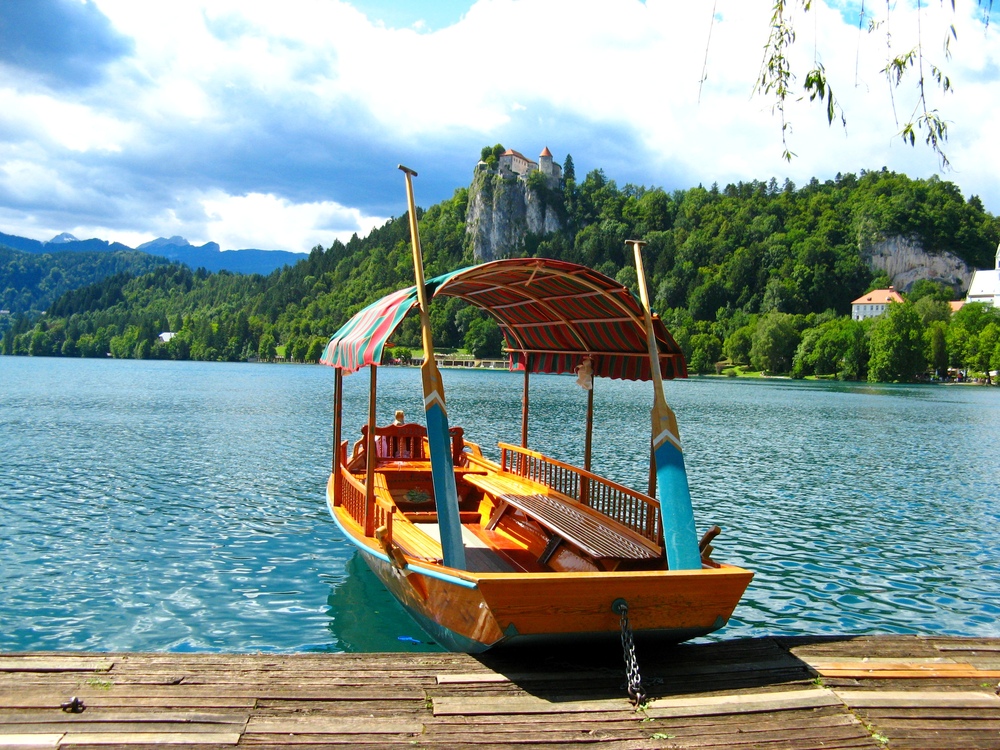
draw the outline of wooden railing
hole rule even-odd
[[[499,443],[501,454],[500,466],[502,471],[513,474],[545,486],[596,510],[662,547],[662,534],[659,503],[654,499],[587,471],[527,449],[505,443]]]
[[[335,497],[335,505],[344,507],[352,518],[364,529],[365,524],[366,496],[364,485],[356,479],[346,466],[340,465],[339,497]]]
[[[378,530],[385,527],[383,534],[387,542],[391,543],[392,539],[393,516],[396,511],[395,505],[388,500],[378,495],[378,486],[376,482],[376,493],[372,507],[368,508],[366,497],[365,487],[343,464],[340,469],[340,490],[339,497],[335,498],[335,506],[343,506],[352,518],[364,529]],[[370,523],[365,522],[370,514]]]

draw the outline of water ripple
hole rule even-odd
[[[331,372],[325,368],[0,357],[0,438],[5,446],[0,471],[0,586],[0,650],[333,651],[435,649],[354,555],[326,513],[323,495],[330,459]],[[716,542],[717,558],[749,567],[757,576],[721,637],[770,633],[910,633],[1000,636],[1000,516],[995,489],[1000,479],[1000,408],[995,389],[860,386],[694,379],[666,384],[667,397],[678,416],[699,529],[718,522],[725,530]],[[597,385],[594,468],[639,489],[647,482],[648,384],[599,381]],[[445,371],[451,420],[495,457],[496,440],[519,440],[521,375]],[[568,377],[533,376],[529,444],[557,457],[581,463],[586,397]],[[398,407],[417,418],[422,408],[417,372],[387,368],[380,376],[379,422],[388,422]],[[361,424],[367,411],[367,377],[345,379],[345,425]]]

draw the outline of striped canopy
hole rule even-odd
[[[497,320],[506,341],[511,369],[551,373],[571,373],[588,357],[597,376],[633,380],[649,380],[651,375],[642,307],[633,294],[619,283],[582,265],[549,259],[529,258],[500,260],[459,270],[427,281],[428,295],[456,296],[490,313]],[[360,311],[332,337],[320,361],[349,373],[368,365],[380,363],[384,345],[408,311],[417,303],[416,286],[393,293]],[[653,325],[659,351],[661,374],[664,378],[686,377],[686,367],[681,350],[659,319],[654,314]]]

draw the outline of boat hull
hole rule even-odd
[[[333,507],[333,517],[349,539],[359,548],[366,563],[404,608],[439,643],[449,650],[474,653],[497,647],[556,640],[595,639],[620,634],[620,617],[611,607],[618,598],[628,602],[630,623],[637,638],[676,642],[707,634],[724,626],[753,576],[749,571],[730,566],[689,571],[654,571],[569,573],[473,573],[414,561],[404,568],[398,567],[378,548],[354,529],[349,516]]]

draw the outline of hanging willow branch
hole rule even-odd
[[[772,14],[769,33],[759,74],[754,86],[754,94],[773,98],[772,111],[780,115],[783,158],[790,161],[795,155],[788,144],[792,129],[785,107],[790,100],[803,100],[807,94],[810,101],[819,100],[825,104],[825,112],[829,125],[837,118],[846,129],[846,117],[834,94],[825,68],[814,50],[813,67],[805,73],[801,89],[796,88],[797,79],[790,58],[790,52],[796,41],[796,31],[791,11],[798,7],[804,14],[811,10],[812,0],[772,0]],[[945,95],[952,91],[951,80],[942,67],[932,62],[926,54],[921,23],[924,9],[922,0],[917,0],[918,39],[912,48],[901,54],[892,54],[892,40],[888,21],[894,11],[893,0],[886,0],[886,17],[884,21],[869,19],[868,34],[880,32],[885,34],[887,49],[887,63],[881,71],[889,84],[889,93],[895,113],[896,93],[913,73],[916,77],[916,102],[908,120],[900,125],[899,135],[905,143],[914,146],[919,134],[924,134],[924,141],[937,155],[941,169],[946,169],[950,164],[943,148],[948,136],[948,124],[939,111],[929,105],[930,90]],[[945,60],[951,60],[950,44],[958,38],[954,23],[948,26],[944,44]],[[983,13],[982,22],[988,28],[994,0],[976,0]],[[862,1],[860,12],[859,28],[864,21],[866,10]],[[955,0],[949,0],[952,14],[956,13]]]

